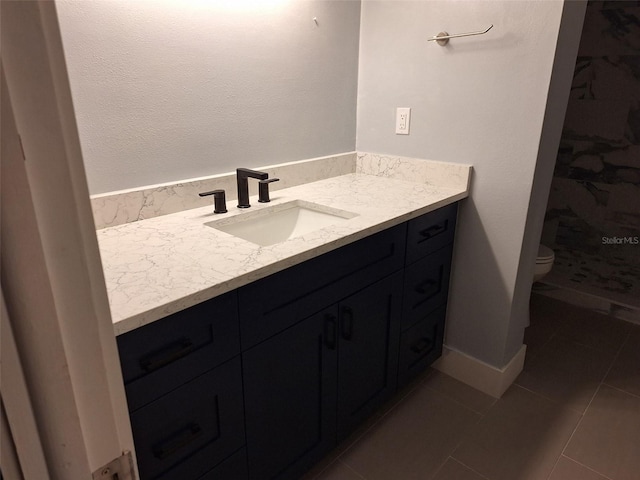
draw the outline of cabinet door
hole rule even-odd
[[[249,478],[254,480],[287,479],[296,479],[335,446],[337,350],[337,312],[335,306],[300,322],[243,353],[243,375],[245,398],[245,411]]]
[[[366,288],[339,303],[340,327],[339,331],[338,390],[338,441],[342,440],[359,424],[395,393],[396,384],[401,317],[402,285],[402,272],[399,272]]]

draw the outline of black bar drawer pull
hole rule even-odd
[[[411,351],[417,354],[423,353],[431,349],[433,344],[432,340],[426,337],[422,337],[411,346]]]
[[[415,291],[421,295],[425,295],[429,298],[437,294],[440,290],[440,282],[432,279],[429,279],[419,284],[415,287]]]
[[[423,238],[422,240],[430,239],[446,231],[448,226],[448,218],[443,223],[439,224],[433,225],[425,229],[420,231],[419,233]]]
[[[336,338],[337,334],[336,329],[336,316],[327,314],[325,315],[324,330],[324,337],[325,345],[331,350],[335,350],[336,346]]]
[[[202,435],[203,431],[199,425],[192,423],[180,431],[173,437],[157,446],[153,447],[153,453],[155,457],[162,460],[187,446],[192,442]]]
[[[171,363],[187,355],[193,351],[195,347],[193,343],[190,339],[184,337],[164,348],[140,359],[140,367],[147,372],[151,372]]]
[[[343,307],[342,324],[341,328],[342,334],[343,339],[348,341],[352,339],[353,333],[353,329],[354,315],[353,310],[349,307]]]

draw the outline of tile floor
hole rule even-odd
[[[524,336],[528,349],[524,370],[515,383],[499,401],[434,370],[425,373],[305,476],[305,480],[633,480],[640,480],[640,326],[534,294],[531,301],[531,325]]]

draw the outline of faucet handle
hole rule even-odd
[[[216,190],[199,193],[199,196],[202,197],[213,195],[214,197],[214,213],[219,214],[227,212],[226,205],[226,197],[224,189],[218,189]]]
[[[272,178],[268,179],[260,180],[258,185],[259,189],[259,198],[258,203],[266,203],[270,202],[269,189],[269,184],[275,182],[279,181],[279,178]]]

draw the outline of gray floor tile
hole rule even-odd
[[[640,398],[610,387],[603,385],[598,392],[585,414],[570,442],[565,450],[564,454],[578,462],[614,480],[638,480],[640,469]]]
[[[563,337],[554,337],[542,348],[537,356],[525,364],[523,371],[516,380],[516,384],[560,403],[565,407],[570,408],[583,413],[612,364],[616,354],[611,351],[604,351],[576,343]]]
[[[577,310],[588,310],[582,307],[564,301],[560,299],[550,297],[545,294],[532,293],[530,300],[530,315],[532,324],[545,324],[548,328],[552,330],[558,325],[558,321],[569,316],[574,316]]]
[[[560,327],[557,332],[557,334],[581,344],[602,350],[617,352],[626,339],[631,327],[630,323],[602,314],[589,310],[578,307],[570,306],[570,309],[563,310],[567,314],[560,319]]]
[[[640,326],[635,325],[628,339],[623,346],[620,353],[606,379],[605,383],[640,397]]]
[[[543,295],[533,293],[530,299],[530,324],[535,328],[546,331],[548,335],[552,335],[559,327],[559,320],[567,315],[567,312],[576,307],[556,299]]]
[[[470,409],[478,413],[482,414],[486,413],[489,409],[497,400],[497,399],[475,389],[449,376],[438,371],[434,371],[434,373],[425,379],[424,383],[427,387],[440,393],[460,403]]]
[[[486,480],[486,478],[474,472],[450,457],[442,468],[438,472],[433,480]]]
[[[561,301],[539,294],[532,294],[530,301],[530,326],[526,328],[523,343],[527,345],[526,362],[537,356],[541,348],[545,346],[558,331],[561,325],[560,320],[568,315],[570,310],[575,308]]]
[[[551,475],[548,480],[608,480],[607,478],[585,467],[566,457],[562,456],[559,460]]]
[[[473,470],[493,480],[546,480],[581,416],[576,412],[562,408],[558,404],[517,386],[512,386],[468,435],[452,456]]]
[[[480,415],[421,385],[416,389],[383,418],[339,459],[368,480],[422,480],[430,478],[455,448],[464,434],[479,420]]]

